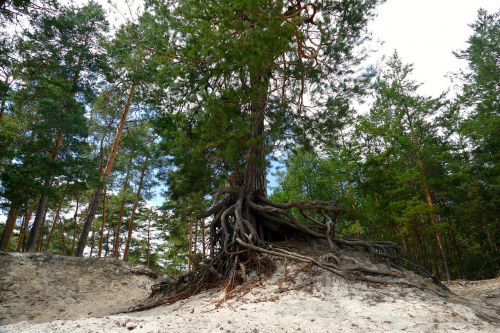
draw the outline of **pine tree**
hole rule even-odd
[[[175,168],[169,175],[169,200],[180,211],[190,212],[191,220],[212,216],[210,242],[213,265],[223,277],[228,278],[237,274],[232,268],[238,260],[238,251],[245,248],[257,251],[267,242],[302,236],[330,239],[331,217],[339,208],[329,203],[296,201],[286,204],[271,201],[267,196],[267,157],[275,145],[298,144],[306,146],[320,145],[335,135],[337,113],[349,113],[349,99],[362,91],[362,79],[355,71],[360,59],[353,50],[366,39],[365,25],[378,1],[328,1],[314,2],[292,1],[183,1],[174,10],[156,1],[146,19],[150,21],[151,30],[163,37],[150,40],[142,38],[163,68],[162,76],[169,94],[165,113],[157,122],[157,128],[163,137],[163,145]],[[312,224],[315,215],[324,221],[314,228],[302,223],[290,212],[292,208],[313,213],[302,216]],[[217,192],[211,198],[216,204],[202,213],[209,192]],[[153,34],[145,31],[139,38]],[[333,252],[338,246],[330,242]]]

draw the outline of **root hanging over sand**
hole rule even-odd
[[[237,188],[230,188],[219,192],[225,197],[200,217],[212,219],[210,225],[210,256],[199,261],[194,255],[191,259],[195,269],[178,279],[177,283],[163,283],[153,286],[151,295],[148,301],[130,310],[137,311],[149,309],[161,305],[170,304],[211,288],[224,288],[228,295],[238,286],[249,281],[249,276],[270,275],[276,270],[276,260],[292,260],[315,265],[335,275],[350,281],[359,281],[378,284],[398,284],[426,290],[428,285],[408,279],[405,272],[412,271],[427,281],[432,281],[434,291],[444,295],[448,290],[437,278],[424,269],[400,257],[400,246],[392,242],[380,241],[346,240],[335,235],[335,225],[341,208],[329,202],[311,201],[294,201],[287,203],[275,202],[262,195],[245,195],[245,191]],[[327,250],[318,255],[305,254],[290,247],[290,242],[295,240],[304,243],[315,242]]]

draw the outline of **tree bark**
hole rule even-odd
[[[415,152],[415,162],[420,173],[422,184],[422,188],[426,202],[431,210],[430,216],[431,222],[435,229],[435,234],[436,240],[442,259],[445,276],[448,281],[452,280],[451,279],[448,263],[447,253],[445,245],[440,234],[439,230],[437,230],[438,224],[438,220],[437,215],[435,211],[433,200],[426,176],[425,172],[425,168],[422,159],[420,155],[420,147],[415,133],[413,127],[413,121],[411,116],[408,110],[406,110],[406,114],[409,122],[410,130],[411,141]]]
[[[92,234],[90,240],[91,245],[90,248],[90,252],[89,257],[92,257],[93,252],[95,245],[95,230],[92,230]]]
[[[62,246],[62,255],[66,256],[67,254],[67,247],[66,240],[64,232],[64,227],[63,223],[59,223],[60,231]]]
[[[103,192],[102,212],[102,221],[100,231],[100,235],[98,247],[98,257],[100,258],[102,253],[102,249],[104,233],[104,228],[106,221],[106,187],[105,185]]]
[[[188,272],[191,271],[191,267],[192,259],[191,261],[192,245],[192,222],[193,221],[189,220],[188,227],[188,266]]]
[[[122,198],[119,210],[118,221],[115,232],[115,236],[113,246],[113,257],[118,258],[120,257],[119,248],[120,248],[121,228],[123,220],[123,216],[125,205],[126,198],[126,194],[128,187],[130,179],[130,175],[132,162],[132,157],[128,162],[126,175],[124,181],[122,188]]]
[[[426,201],[428,205],[431,210],[430,218],[432,223],[434,227],[437,228],[438,224],[438,220],[437,215],[434,210],[434,206],[432,196],[429,189],[426,176],[425,176],[423,163],[418,152],[416,160],[421,173],[423,190]],[[436,229],[435,234],[436,239],[441,255],[443,262],[443,266],[445,275],[447,280],[450,281],[451,279],[451,275],[449,270],[447,254],[446,248],[441,237],[440,232]]]
[[[30,206],[24,216],[18,241],[16,249],[17,252],[21,252],[23,250],[25,239],[27,232],[29,224],[29,222],[31,219],[32,214],[34,210],[34,206]]]
[[[108,226],[106,229],[107,230],[106,239],[105,250],[104,257],[107,257],[109,249],[109,245],[110,229]]]
[[[40,252],[42,251],[42,247],[44,235],[45,231],[46,217],[48,211],[48,207],[46,207],[44,212],[42,222],[41,222],[39,235],[36,244],[36,252]]]
[[[45,208],[48,201],[48,197],[46,194],[42,194],[40,199],[38,205],[35,217],[30,233],[27,250],[29,252],[35,252],[40,230],[42,225],[42,221],[46,212]]]
[[[48,196],[46,193],[42,193],[39,202],[29,239],[28,244],[28,252],[35,252],[37,249],[37,243],[41,227],[44,222],[45,218],[46,211],[46,207],[48,200]],[[53,146],[50,152],[49,159],[53,161],[57,160],[58,156],[58,152],[62,145],[63,141],[62,131],[58,130]],[[44,187],[50,187],[52,183],[51,169],[48,172],[47,178],[44,183]]]
[[[77,196],[76,204],[76,208],[75,213],[73,219],[73,234],[71,246],[71,256],[75,255],[74,254],[75,245],[77,228],[79,204],[79,199]]]
[[[119,149],[119,145],[126,120],[129,113],[136,87],[136,81],[132,82],[132,83],[124,110],[118,126],[110,154],[103,173],[100,180],[105,184],[112,170],[113,164]],[[88,213],[83,226],[81,235],[80,236],[77,249],[76,256],[82,256],[87,242],[89,232],[96,214],[99,203],[102,188],[98,187],[93,194]]]
[[[11,205],[9,209],[9,211],[6,222],[5,228],[4,228],[0,242],[0,250],[3,251],[8,251],[10,240],[12,236],[15,226],[18,213],[18,209],[15,205]]]
[[[203,217],[200,221],[201,225],[202,233],[202,257],[205,258],[206,256],[206,248],[205,250],[206,245],[205,236],[206,238],[205,231],[205,221]]]
[[[141,192],[145,175],[148,165],[148,157],[146,157],[141,169],[140,177],[139,182],[134,201],[130,218],[129,217],[127,238],[124,253],[123,260],[126,261],[128,260],[128,255],[132,236],[133,226],[135,219],[137,207],[139,203],[141,196]]]
[[[244,185],[243,185],[245,193],[251,193],[254,198],[260,196],[267,197],[266,187],[267,189],[266,176],[266,164],[264,146],[264,121],[267,108],[268,91],[270,76],[270,72],[263,75],[258,75],[251,78],[251,85],[255,94],[255,99],[251,106],[252,127],[250,135],[250,139],[252,143],[249,148],[247,155]]]
[[[147,232],[147,242],[146,259],[147,266],[149,269],[150,265],[150,220],[148,217]]]
[[[199,220],[197,220],[195,221],[194,230],[194,244],[193,249],[194,251],[194,255],[197,255],[197,251],[198,237],[198,228]]]
[[[46,244],[44,250],[47,251],[49,247],[54,233],[57,226],[57,222],[59,218],[60,211],[65,197],[65,192],[64,192],[58,205],[53,222],[47,238]]]

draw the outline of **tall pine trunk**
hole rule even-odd
[[[192,261],[191,254],[192,256],[192,221],[190,218],[188,225],[188,257],[187,255],[188,261],[188,272],[191,271]]]
[[[28,209],[23,218],[23,223],[21,227],[20,233],[16,249],[16,251],[21,252],[23,249],[26,235],[28,230],[29,222],[31,219],[32,214],[34,210],[34,206],[29,206]]]
[[[422,184],[424,196],[428,205],[431,210],[430,219],[431,217],[431,222],[436,229],[435,232],[436,241],[438,245],[440,252],[443,264],[444,272],[447,280],[450,281],[451,280],[451,276],[448,263],[447,252],[446,247],[443,241],[440,233],[437,229],[438,225],[438,220],[437,215],[434,209],[434,205],[432,196],[429,188],[427,179],[425,175],[425,171],[424,166],[419,153],[417,149],[416,156],[416,162],[418,167],[421,174]]]
[[[136,87],[136,82],[134,81],[131,85],[124,111],[120,120],[109,157],[102,175],[101,178],[102,183],[105,183],[109,177],[118,151],[124,126],[129,113]],[[75,255],[81,257],[83,254],[91,227],[95,217],[99,204],[102,188],[98,186],[95,190],[90,203],[87,216],[86,217],[79,240],[77,250]]]
[[[41,252],[42,250],[43,240],[45,232],[45,228],[47,212],[48,212],[48,207],[46,207],[43,216],[42,222],[40,226],[40,230],[38,238],[36,244],[36,252]]]
[[[248,149],[246,160],[246,165],[242,192],[244,196],[238,199],[237,206],[242,208],[240,220],[245,222],[242,230],[246,229],[251,236],[256,242],[263,241],[266,236],[263,231],[263,226],[258,223],[258,219],[245,202],[247,200],[258,202],[259,198],[267,196],[266,166],[265,151],[264,125],[267,108],[268,92],[270,77],[270,73],[266,73],[261,75],[251,75],[250,82],[252,88],[251,119],[250,145]],[[234,211],[239,214],[238,208]]]
[[[101,224],[99,241],[98,248],[98,255],[96,255],[100,258],[102,253],[102,249],[104,233],[104,228],[106,221],[106,187],[105,185],[103,192],[102,212],[102,220]]]
[[[45,218],[46,206],[48,201],[48,197],[46,194],[42,194],[38,204],[34,221],[31,229],[30,234],[28,241],[27,252],[35,252],[37,244],[37,241],[39,237],[40,230],[42,226],[43,220]]]
[[[67,254],[67,247],[65,234],[64,225],[65,224],[61,223],[59,224],[60,232],[62,247],[62,255],[66,256]]]
[[[205,236],[206,238],[205,231],[205,220],[203,217],[200,221],[200,225],[202,232],[202,258],[205,258],[206,256],[206,243]]]
[[[48,194],[45,192],[41,194],[32,228],[30,232],[30,236],[28,242],[28,252],[35,252],[37,248],[39,237],[40,230],[42,229],[45,218],[46,211],[46,207],[48,202]],[[62,146],[63,142],[62,130],[58,130],[56,137],[49,156],[49,159],[53,161],[57,160],[59,150]],[[52,172],[49,168],[47,178],[44,183],[44,187],[49,188],[52,184]]]
[[[266,164],[264,146],[265,142],[264,133],[264,121],[267,108],[268,90],[270,77],[270,73],[266,73],[261,75],[251,75],[251,83],[253,94],[253,101],[251,104],[251,118],[252,126],[249,139],[251,143],[247,153],[244,186],[245,193],[249,194],[255,199],[259,196],[267,196],[266,169]]]
[[[150,225],[151,223],[149,218],[148,217],[147,232],[147,243],[146,256],[146,260],[147,266],[149,269],[150,265]]]
[[[120,257],[119,248],[120,248],[121,228],[123,221],[123,217],[125,205],[126,197],[126,192],[127,192],[130,179],[131,168],[132,162],[132,157],[128,162],[126,174],[122,188],[122,199],[120,205],[118,216],[118,221],[115,232],[115,236],[113,246],[113,257],[118,258]]]
[[[145,175],[148,165],[148,157],[146,157],[141,169],[140,177],[139,182],[134,201],[130,218],[129,217],[127,238],[124,253],[123,260],[128,261],[128,255],[131,241],[134,222],[135,222],[136,212],[141,196],[141,192]]]
[[[74,254],[75,245],[77,228],[78,217],[79,203],[79,197],[77,197],[75,213],[73,217],[73,233],[71,245],[71,256],[75,255]]]
[[[5,227],[0,241],[0,250],[3,251],[8,251],[9,246],[12,235],[14,230],[17,217],[18,213],[18,209],[16,205],[12,205],[10,206],[8,214]]]
[[[59,218],[60,211],[62,207],[63,202],[65,198],[65,191],[64,191],[60,201],[57,208],[52,225],[49,232],[45,246],[44,251],[47,252],[49,247],[54,233],[57,227],[57,223]]]

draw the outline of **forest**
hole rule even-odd
[[[208,266],[200,279],[208,283],[214,279],[234,277],[233,267],[252,264],[252,257],[240,254],[247,250],[271,252],[268,243],[303,237],[327,239],[335,256],[340,256],[340,248],[355,242],[377,252],[397,245],[402,257],[445,280],[494,278],[500,273],[500,167],[500,12],[478,11],[465,49],[454,52],[467,66],[453,74],[454,86],[437,96],[421,95],[412,67],[394,51],[377,65],[370,57],[368,25],[382,0],[217,0],[146,0],[135,20],[128,20],[113,30],[102,6],[92,1],[69,4],[51,0],[0,0],[0,215],[0,252],[39,252],[68,256],[113,257],[178,275]],[[339,276],[346,272],[332,268]]]

